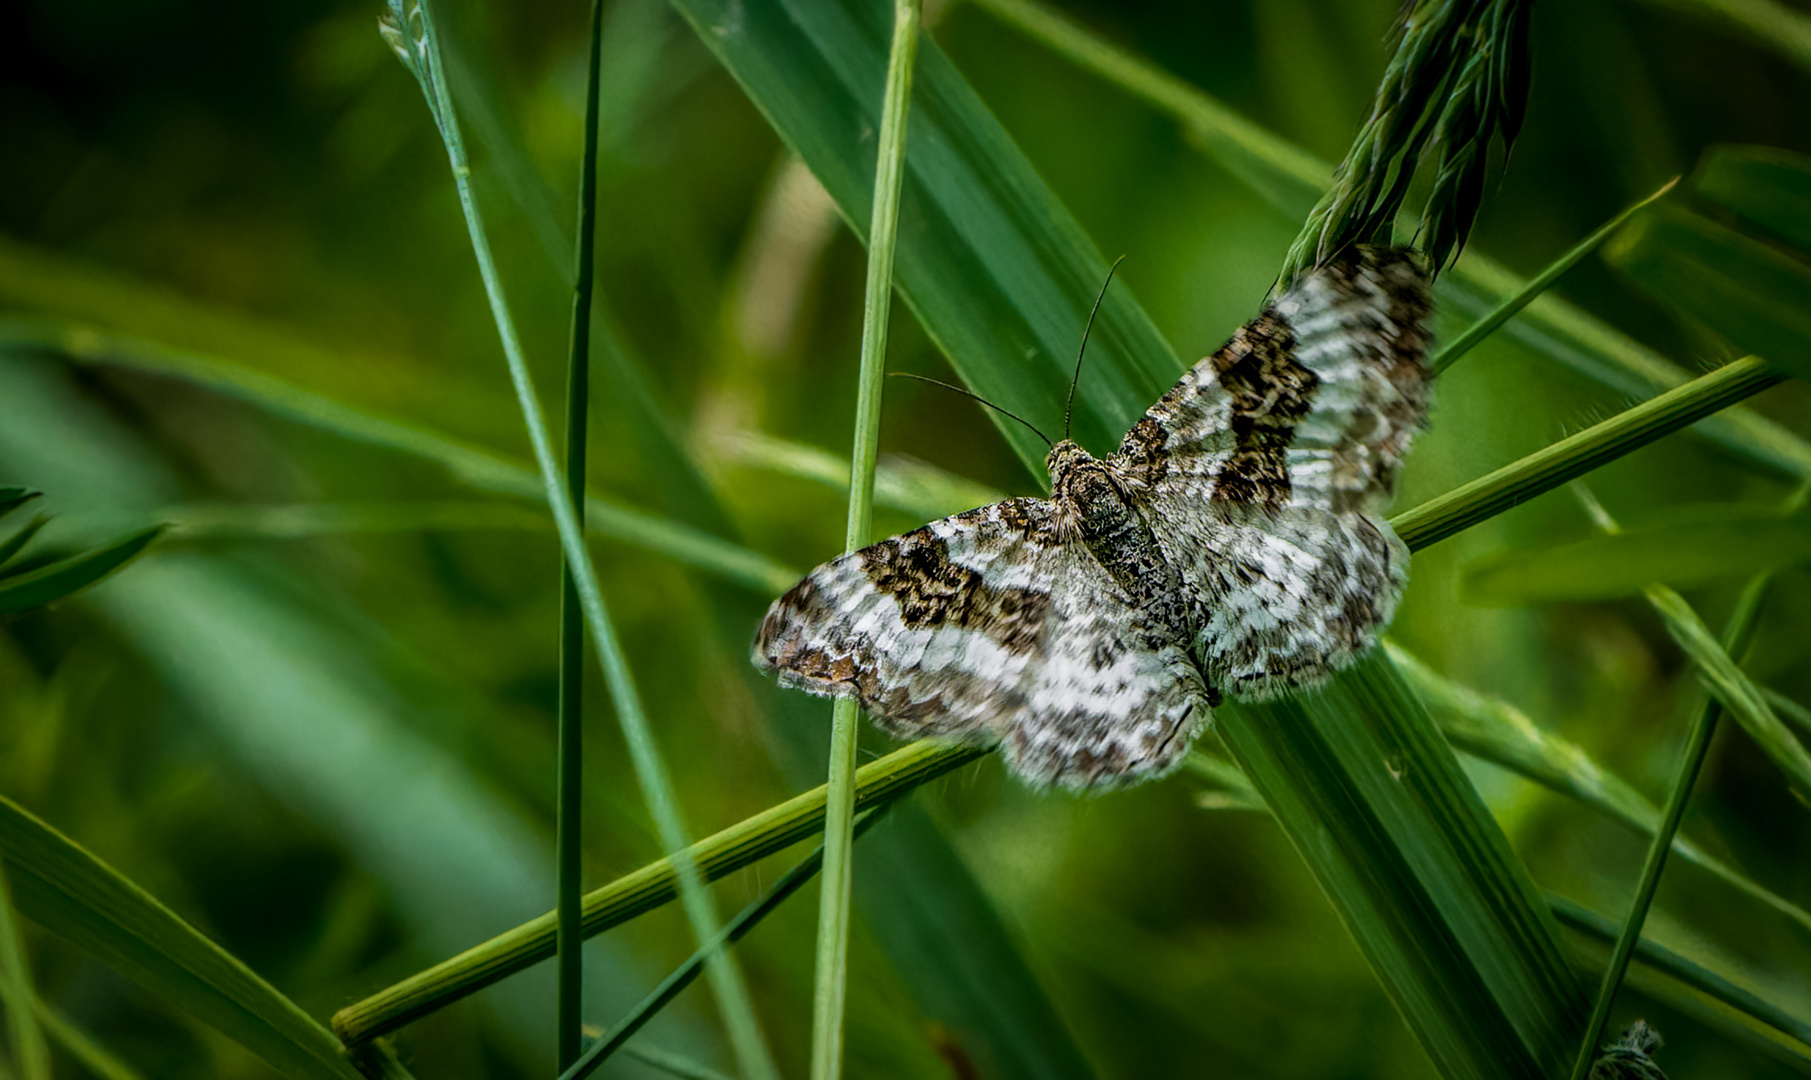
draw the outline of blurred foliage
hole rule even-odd
[[[175,525],[141,560],[67,603],[0,623],[0,791],[141,887],[318,1018],[550,908],[558,560],[552,534],[513,503],[483,502],[414,437],[423,431],[513,466],[527,451],[439,142],[416,87],[376,32],[376,4],[287,1],[217,12],[194,5],[29,1],[0,10],[0,108],[10,167],[0,171],[0,482],[40,488],[53,515],[32,549],[88,551],[162,520]],[[849,445],[865,252],[686,21],[656,0],[606,3],[591,475],[599,497],[760,553],[740,577],[703,573],[602,529],[597,562],[690,824],[711,833],[814,784],[829,709],[750,679],[744,650],[768,580],[840,550],[843,514],[835,463]],[[989,759],[930,786],[858,847],[848,1055],[850,1076],[990,1076],[929,995],[1005,968],[1050,1034],[1043,1075],[1432,1076],[1432,1069],[1280,830],[1264,814],[1203,812],[1196,773],[1107,798],[1028,793]],[[1720,143],[1811,153],[1810,77],[1786,35],[1730,34],[1694,4],[1582,0],[1534,7],[1531,91],[1512,166],[1484,197],[1470,245],[1531,276],[1620,209],[1707,159],[1699,190],[1714,203]],[[951,3],[928,29],[1102,252],[1131,254],[1120,272],[1177,355],[1203,355],[1257,309],[1301,224],[1201,154],[1175,123],[975,9]],[[1421,553],[1394,638],[1434,673],[1510,708],[1659,804],[1698,684],[1658,614],[1578,564],[1529,572],[1504,608],[1469,606],[1472,562],[1590,540],[1590,521],[1564,495],[1538,499]],[[580,130],[586,9],[455,1],[438,6],[456,48],[448,59],[504,279],[541,387],[559,386]],[[1397,0],[1075,4],[1067,14],[1322,158],[1339,161],[1373,105]],[[1598,471],[1592,488],[1647,546],[1636,569],[1664,568],[1710,625],[1721,624],[1745,571],[1780,568],[1742,671],[1765,694],[1811,703],[1811,584],[1796,523],[1751,530],[1718,566],[1719,532],[1774,511],[1788,487],[1706,441],[1678,435]],[[1412,454],[1399,510],[1543,446],[1628,404],[1519,338],[1497,335],[1442,378],[1432,425]],[[147,1077],[269,1077],[269,1065],[65,940],[26,922],[27,967],[46,1009]],[[983,411],[936,388],[894,379],[886,389],[881,530],[1037,482]],[[1811,822],[1766,754],[1726,723],[1685,823],[1697,849],[1799,907],[1811,906]],[[1811,1016],[1807,929],[1684,859],[1669,866],[1649,932],[1799,1018]],[[1603,913],[1621,914],[1645,839],[1561,794],[1467,758],[1470,775],[1537,882]],[[403,1059],[423,1079],[551,1075],[552,972],[543,965],[403,1030]],[[1615,1024],[1643,1016],[1665,1034],[1669,1075],[1788,1075],[1793,1059],[1690,993],[1650,978],[1626,989]],[[1742,335],[1587,258],[1556,287],[1568,299],[1687,367],[1731,356]],[[783,1072],[798,1074],[807,1046],[815,885],[738,947]],[[660,854],[602,692],[591,694],[586,830],[591,884],[612,880]],[[590,1015],[613,1024],[694,946],[670,908],[610,931],[588,947]],[[404,429],[334,424],[122,360],[136,347],[219,361]],[[705,998],[693,990],[651,1022],[647,1044],[723,1070],[731,1059]],[[890,367],[952,377],[924,330],[902,308],[894,317]],[[1811,393],[1792,383],[1751,403],[1792,432],[1811,433]],[[782,871],[763,863],[717,885],[726,912],[751,901]],[[1801,236],[1755,232],[1700,202],[1698,218],[1778,254]],[[45,1022],[55,1075],[83,1075],[86,1056]],[[1449,305],[1439,328],[1453,338],[1470,316]],[[1753,3],[1790,26],[1803,6]],[[614,1075],[660,1075],[624,1056]]]

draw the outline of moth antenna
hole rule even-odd
[[[1032,431],[1049,446],[1055,446],[1042,431],[1028,421],[1006,409],[991,402],[961,387],[925,376],[904,372],[890,372],[888,377],[903,377],[933,384],[966,396],[1022,424]]]
[[[1065,410],[1064,440],[1069,439],[1073,403],[1086,346],[1093,323],[1118,265],[1127,257],[1122,255],[1112,263],[1098,294],[1085,326]]]

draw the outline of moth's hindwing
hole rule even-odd
[[[1188,659],[1186,646],[1155,627],[1079,544],[1060,538],[1049,502],[1016,498],[939,521],[827,563],[771,606],[755,645],[756,664],[778,670],[781,682],[820,694],[856,697],[883,728],[900,737],[947,735],[1001,745],[1013,770],[1031,782],[1081,788],[1133,782],[1172,768],[1210,713],[1198,673]]]

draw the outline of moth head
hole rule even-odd
[[[1094,461],[1092,455],[1073,440],[1065,439],[1053,445],[1046,458],[1045,465],[1052,482],[1053,491],[1062,488],[1062,479],[1076,467]]]

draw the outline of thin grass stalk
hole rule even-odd
[[[609,1034],[589,1048],[574,1066],[562,1073],[559,1080],[581,1080],[592,1073],[695,980],[709,957],[729,944],[738,941],[808,882],[824,866],[827,844],[821,844],[813,852],[794,866],[763,894],[731,920],[716,938],[702,946],[630,1011]],[[882,818],[891,807],[890,803],[865,812],[852,831],[852,839],[857,839]]]
[[[1454,363],[1544,292],[1586,255],[1598,247],[1635,214],[1670,192],[1680,180],[1675,176],[1653,193],[1623,210],[1550,265],[1515,294],[1504,299],[1499,305],[1438,352],[1428,363],[1430,377],[1437,377]]]
[[[1571,1075],[1571,1080],[1586,1080],[1597,1055],[1610,1012],[1638,942],[1693,786],[1700,772],[1721,715],[1722,703],[1706,689],[1696,712],[1659,826],[1651,841],[1631,905],[1615,943]],[[1739,658],[1752,640],[1771,574],[1763,572],[1750,580],[1743,588],[1723,634],[1723,650],[1732,658]],[[1601,529],[1613,533],[1620,531],[1618,525],[1596,501],[1585,494],[1586,506]],[[1803,506],[1811,491],[1811,484],[1801,485],[1787,501],[1784,510],[1789,513]]]
[[[20,1080],[50,1080],[50,1061],[48,1045],[35,1008],[37,1000],[31,979],[22,936],[4,874],[0,871],[0,1003],[5,1007],[8,1041],[11,1045],[14,1068]]]
[[[636,774],[662,842],[675,859],[681,901],[698,941],[709,941],[716,935],[718,922],[711,899],[694,864],[669,771],[653,739],[642,703],[602,594],[577,518],[553,453],[548,430],[490,248],[482,217],[470,184],[470,170],[439,51],[430,6],[424,2],[402,9],[403,0],[390,0],[395,22],[385,27],[386,37],[422,83],[449,156],[460,203],[542,482],[577,593],[627,743]],[[742,1070],[749,1080],[778,1078],[765,1046],[745,984],[730,954],[714,957],[708,973]]]
[[[557,987],[556,1058],[559,1069],[566,1069],[580,1057],[583,1037],[582,819],[584,623],[572,566],[561,558],[561,578],[556,835]],[[583,505],[586,486],[590,324],[594,266],[597,138],[601,50],[602,3],[593,0],[580,180],[574,286],[566,396],[566,473],[568,497],[575,507]]]
[[[893,37],[883,99],[870,230],[858,396],[851,463],[845,551],[853,552],[866,545],[872,530],[873,496],[900,192],[902,186],[913,67],[917,52],[920,15],[920,0],[896,0]],[[842,1074],[850,904],[852,899],[855,784],[859,707],[855,699],[838,698],[833,707],[825,829],[825,852],[818,927],[810,1074],[813,1080],[834,1080]]]

